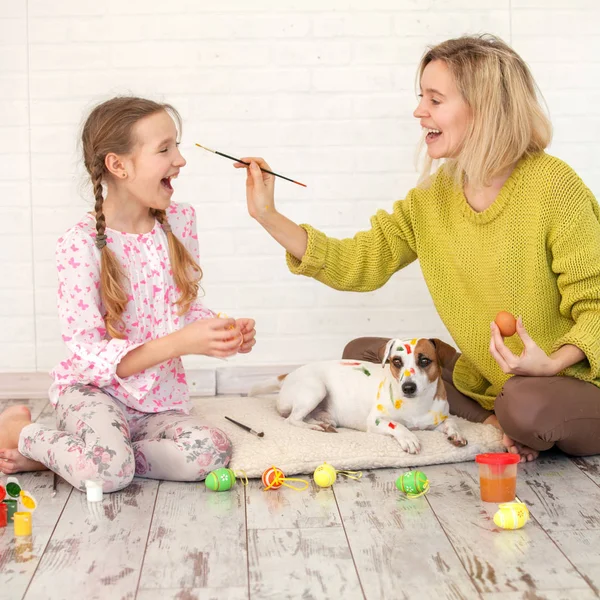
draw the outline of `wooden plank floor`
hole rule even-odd
[[[49,472],[21,475],[20,482],[38,498],[32,539],[16,540],[11,528],[0,529],[0,600],[73,599],[205,600],[292,599],[380,599],[585,600],[600,597],[600,457],[571,460],[556,452],[533,463],[519,467],[518,496],[529,506],[532,518],[525,528],[515,532],[498,530],[491,519],[497,507],[480,502],[476,465],[472,462],[424,468],[433,487],[427,496],[410,501],[396,490],[394,482],[400,472],[391,468],[367,472],[359,482],[340,477],[332,489],[320,489],[313,485],[304,493],[285,489],[265,493],[257,480],[218,495],[202,485],[136,479],[125,491],[105,496],[102,503],[88,504],[84,495],[60,480],[57,496],[51,496],[52,477]],[[29,405],[37,422],[53,425],[53,410],[43,401],[29,400]],[[1,400],[0,409],[16,403]]]

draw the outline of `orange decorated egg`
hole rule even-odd
[[[515,334],[516,330],[516,320],[514,316],[510,313],[505,311],[501,311],[496,315],[495,322],[499,329],[502,336],[505,337],[509,337]]]
[[[280,488],[283,484],[285,477],[284,473],[278,468],[274,466],[263,472],[262,478],[262,482],[266,489],[276,489]]]

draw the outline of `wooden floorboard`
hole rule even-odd
[[[417,589],[423,598],[466,599],[479,597],[476,588],[456,554],[425,497],[410,500],[396,488],[395,481],[400,473],[394,469],[384,469],[366,473],[360,481],[342,479],[335,486],[335,494],[349,542],[365,594],[367,599],[412,598]]]
[[[138,590],[177,589],[191,593],[194,588],[210,588],[217,589],[222,585],[232,588],[245,589],[247,598],[248,580],[247,568],[244,488],[238,484],[229,492],[214,492],[206,489],[205,484],[161,482],[157,498]]]
[[[43,555],[34,578],[25,596],[27,600],[42,598],[53,600],[69,598],[84,598],[91,600],[111,598],[134,598],[142,565],[159,482],[142,479],[135,479],[126,489],[112,494],[105,494],[103,502],[87,503],[85,494],[73,489],[61,518]]]

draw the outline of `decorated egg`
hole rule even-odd
[[[398,490],[399,490],[406,494],[410,498],[417,497],[426,493],[429,489],[429,482],[427,477],[422,471],[409,471],[398,478],[395,483]]]
[[[509,337],[515,334],[516,330],[516,320],[514,316],[510,313],[505,311],[501,311],[496,315],[495,322],[499,329],[502,336],[505,337]]]
[[[494,523],[499,527],[510,530],[519,529],[525,525],[529,519],[529,511],[526,505],[520,502],[500,503],[499,509],[495,514],[493,518]]]
[[[262,482],[266,489],[278,489],[283,485],[285,477],[284,473],[279,469],[277,467],[273,466],[264,471],[262,475]]]
[[[313,479],[318,486],[323,488],[330,487],[336,480],[337,476],[336,471],[333,466],[332,466],[327,463],[322,463],[315,471],[313,475]]]
[[[220,468],[210,472],[205,479],[205,484],[207,488],[213,491],[225,491],[229,490],[234,486],[236,479],[235,473],[230,468]]]

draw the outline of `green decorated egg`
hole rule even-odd
[[[205,484],[207,488],[213,491],[225,491],[229,490],[234,486],[236,479],[235,473],[230,468],[219,468],[209,473],[205,480]]]
[[[422,471],[410,471],[400,476],[396,481],[396,487],[409,497],[415,497],[423,494],[427,492],[429,488],[429,482],[427,477]]]

